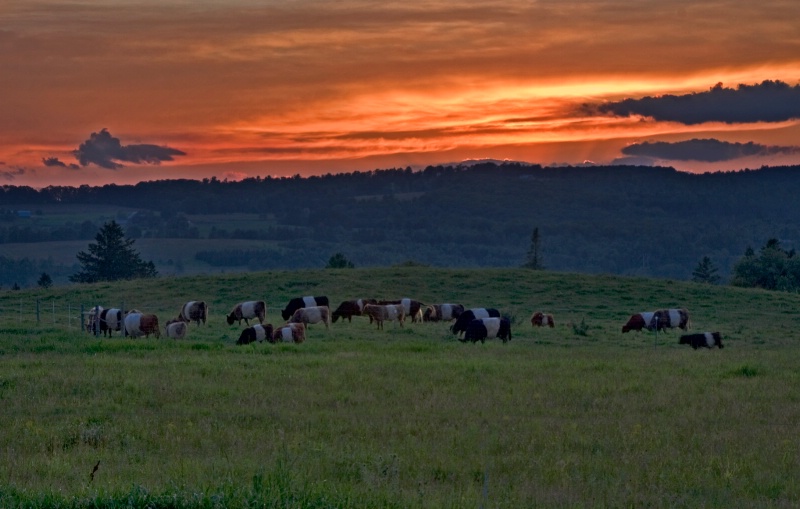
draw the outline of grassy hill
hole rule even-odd
[[[586,506],[789,507],[800,502],[800,448],[792,438],[800,429],[800,393],[796,360],[800,354],[800,295],[671,281],[505,269],[459,270],[408,267],[378,269],[279,271],[187,277],[0,293],[0,451],[0,506],[253,507],[582,507]],[[378,331],[361,317],[332,327],[312,326],[304,345],[234,345],[241,328],[225,324],[224,316],[237,301],[260,298],[268,301],[268,322],[280,323],[279,311],[292,296],[327,295],[334,305],[350,297],[415,298],[427,303],[458,302],[470,307],[493,306],[514,320],[511,343],[461,344],[442,323],[409,324]],[[95,338],[79,331],[78,310],[98,303],[156,312],[163,321],[177,313],[183,301],[205,298],[212,306],[209,325],[192,327],[186,340]],[[677,344],[679,333],[620,333],[621,326],[632,312],[682,305],[690,310],[695,331],[720,330],[725,349],[699,352]],[[527,320],[534,309],[554,313],[556,329],[533,329]]]

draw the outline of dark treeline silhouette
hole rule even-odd
[[[800,240],[800,167],[776,167],[707,174],[691,174],[664,167],[609,166],[544,168],[539,165],[481,163],[470,165],[431,166],[417,172],[407,168],[310,177],[250,178],[233,183],[216,179],[152,181],[131,185],[32,188],[8,186],[0,187],[0,203],[10,210],[23,206],[35,209],[37,204],[104,204],[141,210],[125,227],[130,236],[260,240],[271,243],[264,253],[205,248],[197,258],[215,266],[231,262],[251,268],[280,268],[323,267],[333,252],[341,252],[359,267],[394,264],[404,260],[445,267],[522,266],[531,245],[531,231],[538,228],[538,261],[549,270],[637,275],[689,279],[700,258],[709,257],[725,282],[748,245],[761,245],[767,238],[777,238],[790,249]],[[265,218],[263,228],[238,228],[221,225],[201,234],[185,217],[193,214],[255,213]],[[10,228],[20,229],[19,221],[0,223],[0,242],[10,242]],[[71,225],[84,239],[89,226]]]

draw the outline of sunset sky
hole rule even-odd
[[[800,4],[797,0],[683,1],[528,0],[524,1],[384,1],[126,0],[84,1],[4,0],[0,5],[0,185],[94,185],[172,178],[237,180],[247,176],[307,175],[458,162],[467,159],[505,159],[543,164],[623,163],[668,165],[685,171],[714,171],[800,163]]]

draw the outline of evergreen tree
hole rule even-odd
[[[45,272],[43,272],[37,282],[38,287],[45,288],[45,289],[50,288],[53,284],[53,282],[51,276]]]
[[[720,281],[720,277],[717,273],[718,269],[708,256],[704,256],[692,273],[692,281],[701,283],[716,284]]]
[[[541,261],[540,246],[540,236],[538,226],[533,231],[531,237],[531,243],[527,254],[526,261],[522,266],[523,268],[527,268],[535,270],[543,270],[544,267]]]
[[[354,264],[344,256],[341,252],[337,252],[330,258],[325,268],[327,269],[334,268],[354,268]]]
[[[127,279],[156,277],[157,273],[155,266],[152,261],[144,262],[137,251],[132,247],[135,241],[125,237],[122,227],[113,220],[104,225],[95,237],[96,243],[89,243],[88,252],[82,251],[76,255],[82,267],[81,271],[69,277],[72,282],[88,283],[100,281],[113,281]]]

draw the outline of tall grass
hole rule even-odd
[[[95,302],[143,302],[165,317],[191,297],[211,301],[212,319],[208,326],[191,326],[188,340],[100,339],[52,325],[20,324],[11,314],[0,314],[0,455],[0,507],[602,507],[791,507],[800,500],[797,434],[800,418],[797,325],[800,296],[663,281],[500,270],[393,269],[281,272],[187,278],[53,289],[39,297]],[[234,345],[240,328],[226,326],[222,315],[238,300],[259,295],[270,303],[269,320],[279,322],[278,311],[291,296],[327,294],[333,302],[355,297],[413,297],[428,302],[461,302],[468,306],[490,305],[516,317],[511,343],[461,344],[441,324],[409,324],[378,331],[365,320],[311,327],[303,345]],[[620,328],[631,312],[682,304],[691,310],[696,330],[722,330],[726,349],[697,352],[677,344],[678,333],[621,335]],[[556,329],[533,329],[527,319],[533,310],[555,313]],[[16,292],[0,296],[0,305],[35,295]],[[571,326],[585,318],[586,336],[575,335]]]

